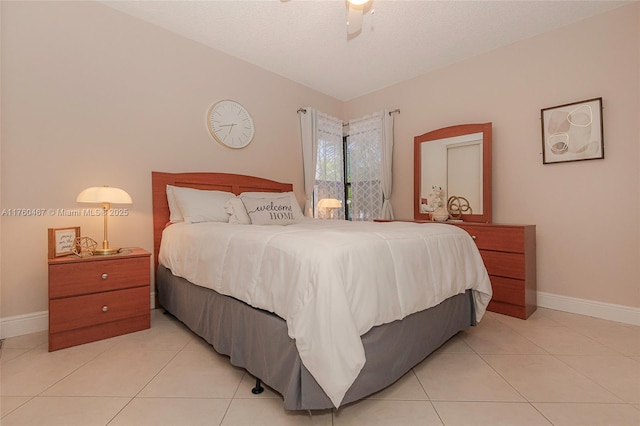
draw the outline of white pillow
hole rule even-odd
[[[242,200],[252,224],[261,225],[288,225],[296,222],[293,212],[292,200],[288,194],[284,194],[279,197],[269,197],[259,198],[245,197]]]
[[[172,190],[175,201],[183,217],[184,222],[189,223],[195,223],[212,221],[215,222],[228,222],[230,216],[226,211],[225,206],[228,200],[236,196],[232,193],[223,191],[209,190],[200,190],[191,188],[173,187]]]
[[[234,224],[251,224],[251,220],[249,216],[241,199],[235,197],[228,200],[225,207],[227,212],[230,216],[229,217],[229,223]]]
[[[166,192],[170,214],[170,222],[172,223],[183,222],[184,219],[175,199],[175,194],[174,196],[173,190],[177,187],[170,185],[166,185]]]
[[[286,195],[290,198],[293,217],[294,221],[297,222],[305,218],[301,209],[294,192],[280,192],[282,193],[274,192],[244,192],[239,195],[239,197],[243,202],[247,199],[262,199],[277,198],[281,198]],[[245,202],[245,207],[247,207],[247,213],[249,210]]]

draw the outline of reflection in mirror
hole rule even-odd
[[[434,187],[443,188],[443,200],[449,200],[449,196],[463,197],[467,202],[470,209],[469,213],[483,214],[482,187],[482,133],[475,133],[469,135],[465,135],[442,139],[421,144],[421,174],[420,213],[428,213],[434,210],[434,206],[429,199],[429,195]]]
[[[452,126],[437,130],[415,137],[414,156],[414,219],[429,220],[429,215],[439,204],[436,197],[440,195],[441,205],[447,208],[447,201],[453,197],[457,197],[458,207],[462,209],[461,220],[490,223],[492,219],[491,210],[491,123]]]

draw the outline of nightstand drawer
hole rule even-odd
[[[85,262],[53,264],[49,266],[49,297],[53,299],[71,296],[94,293],[150,284],[149,257],[132,257],[109,260]]]
[[[474,239],[478,248],[482,250],[492,250],[510,252],[523,253],[525,248],[524,239],[524,234],[521,227],[495,226],[471,225],[466,224],[455,224],[468,232]]]
[[[50,300],[49,309],[50,322],[49,327],[49,333],[55,333],[120,320],[144,314],[150,311],[150,287],[146,285],[141,287],[66,298],[54,300]]]

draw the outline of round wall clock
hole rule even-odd
[[[223,145],[232,148],[242,148],[248,145],[252,141],[255,131],[253,120],[247,109],[237,102],[230,100],[222,100],[212,105],[209,110],[207,116],[208,128],[213,138]]]

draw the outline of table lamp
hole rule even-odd
[[[118,253],[119,248],[110,248],[108,238],[108,214],[111,204],[131,204],[132,200],[129,194],[122,189],[105,186],[100,187],[91,187],[83,190],[77,197],[76,201],[82,203],[97,203],[102,205],[102,212],[104,219],[104,239],[102,243],[102,248],[95,249],[94,254],[101,255],[109,255]]]
[[[323,198],[325,199],[320,199],[317,206],[319,209],[322,208],[326,209],[329,213],[329,218],[333,220],[333,213],[334,209],[341,208],[343,203],[339,200],[332,198]]]

